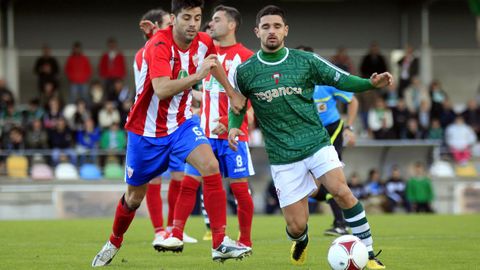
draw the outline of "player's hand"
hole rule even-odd
[[[153,32],[156,27],[156,25],[152,22],[149,20],[142,20],[139,24],[140,29],[144,32],[145,35],[149,35],[154,33]]]
[[[223,124],[219,122],[219,118],[215,119],[214,118],[213,122],[217,122],[217,125],[212,131],[213,134],[219,135],[224,133],[227,132],[227,127]]]
[[[232,128],[229,132],[228,137],[229,146],[233,151],[237,151],[238,149],[238,142],[237,140],[239,135],[244,135],[244,134],[241,130],[236,128]]]
[[[246,104],[246,99],[243,95],[238,92],[234,92],[233,96],[231,96],[229,97],[230,101],[230,106],[233,112],[238,115],[242,109],[243,109]]]
[[[352,131],[348,129],[345,129],[343,133],[344,139],[344,140],[346,143],[346,145],[350,147],[355,145],[356,143],[356,134]]]
[[[199,70],[198,70],[196,74],[197,76],[197,80],[199,80],[199,81],[203,79],[209,74],[211,69],[217,67],[217,55],[215,54],[211,54],[205,58],[202,63]]]
[[[370,78],[370,80],[371,84],[376,88],[383,88],[387,86],[392,85],[393,81],[393,79],[392,75],[388,72],[386,72],[379,74],[375,73],[374,72]]]

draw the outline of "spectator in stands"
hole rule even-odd
[[[429,93],[431,101],[431,117],[434,118],[440,118],[443,110],[443,104],[446,98],[448,97],[445,91],[441,88],[441,83],[437,80],[433,80],[430,86]]]
[[[74,42],[71,55],[67,59],[65,67],[65,73],[70,83],[70,102],[75,102],[79,98],[88,99],[88,83],[90,79],[92,74],[92,70],[91,65],[89,60],[83,53],[82,46],[80,42]]]
[[[388,71],[387,65],[383,56],[380,52],[380,48],[376,42],[372,42],[369,49],[368,54],[363,57],[362,62],[360,66],[360,72],[363,78],[368,78],[375,72],[380,73]],[[354,96],[356,96],[360,105],[360,114],[362,121],[363,127],[368,130],[368,114],[369,110],[373,108],[375,104],[375,91],[367,91],[362,93],[358,93]]]
[[[364,56],[360,65],[360,73],[363,78],[369,78],[375,72],[379,74],[388,71],[387,63],[384,56],[380,52],[380,47],[377,42],[373,41],[370,45],[370,49],[368,51],[367,55]]]
[[[341,46],[339,47],[338,47],[335,55],[331,57],[331,62],[338,67],[348,72],[348,73],[355,74],[355,68],[351,59],[347,52],[347,48]],[[370,77],[372,73],[366,77],[368,78]]]
[[[53,84],[55,83],[48,81],[43,84],[43,87],[40,94],[40,104],[45,107],[46,105],[47,107],[48,102],[51,98],[56,97],[60,98],[58,88],[57,89],[57,84]]]
[[[30,127],[26,133],[26,144],[29,150],[30,149],[47,149],[48,147],[48,137],[47,132],[43,129],[42,122],[40,119],[34,119],[31,123]]]
[[[414,175],[407,181],[406,192],[406,196],[412,207],[415,212],[422,212],[433,213],[433,209],[431,207],[431,202],[433,201],[434,197],[433,189],[430,178],[426,175],[423,163],[417,162],[414,166]]]
[[[457,116],[455,122],[447,127],[446,132],[446,143],[450,150],[454,158],[455,162],[460,165],[464,165],[470,160],[471,156],[471,150],[472,146],[476,143],[477,138],[475,133],[473,129],[465,123],[463,116]]]
[[[412,78],[418,76],[419,72],[419,63],[418,59],[414,55],[414,49],[411,45],[406,45],[405,51],[405,55],[398,61],[398,65],[400,69],[400,76],[398,82],[399,82],[398,87],[399,96],[404,98],[404,90],[410,85]]]
[[[4,111],[6,108],[8,103],[14,103],[14,99],[13,94],[8,88],[4,79],[0,78],[0,112]]]
[[[467,124],[472,127],[475,132],[479,137],[480,135],[480,108],[479,108],[476,99],[472,99],[468,101],[466,110],[461,114]]]
[[[387,198],[386,210],[390,213],[395,212],[397,207],[402,207],[407,212],[411,212],[410,204],[406,197],[406,185],[405,180],[401,177],[401,173],[399,167],[395,165],[392,169],[391,175],[385,185],[385,194]]]
[[[406,104],[407,107],[412,114],[418,112],[420,107],[421,102],[426,102],[429,110],[430,110],[430,98],[426,88],[423,85],[418,77],[414,77],[413,76],[411,85],[405,89],[404,97]]]
[[[357,173],[355,171],[350,177],[349,182],[348,180],[348,185],[352,192],[355,197],[360,200],[367,198],[367,195],[364,184],[362,183],[361,182],[359,177]]]
[[[129,89],[124,83],[123,80],[116,80],[114,84],[114,93],[113,97],[109,98],[109,100],[113,100],[115,103],[118,110],[120,114],[120,123],[122,126],[125,124],[128,114],[133,103],[134,96],[134,92]]]
[[[369,196],[379,196],[383,194],[384,194],[384,186],[380,177],[380,172],[376,169],[370,169],[369,173],[368,174],[368,178],[365,182],[365,189],[368,197]]]
[[[100,77],[104,80],[105,84],[105,89],[110,97],[113,92],[113,86],[115,81],[119,79],[123,80],[125,78],[126,74],[125,58],[118,48],[117,41],[113,38],[109,38],[107,41],[107,45],[108,49],[101,57],[99,64],[99,72]]]
[[[51,55],[51,50],[49,46],[45,44],[42,48],[42,54],[36,61],[34,67],[34,72],[38,78],[38,88],[41,93],[44,89],[44,85],[48,82],[55,84],[53,85],[58,85],[59,64],[56,58]]]
[[[382,91],[382,97],[385,101],[387,107],[392,110],[397,107],[399,99],[398,93],[394,84],[392,84]]]
[[[32,124],[34,120],[42,120],[44,115],[45,111],[40,105],[40,102],[38,98],[34,98],[29,101],[28,108],[24,113],[23,117],[24,117],[23,121],[22,121],[24,126],[26,125],[30,125]]]
[[[265,213],[268,214],[275,214],[276,211],[280,209],[279,202],[277,194],[277,191],[274,184],[273,180],[271,180],[268,185],[265,191]]]
[[[54,129],[56,127],[56,123],[58,119],[62,117],[62,110],[59,98],[56,97],[52,97],[48,102],[48,106],[46,112],[43,117],[43,126],[48,130]]]
[[[52,150],[52,161],[54,166],[58,164],[60,160],[60,155],[64,154],[68,155],[72,164],[76,165],[77,163],[76,153],[73,149],[74,141],[73,135],[71,131],[68,127],[66,121],[63,117],[59,117],[55,122],[55,128],[48,131],[49,145]]]
[[[25,144],[23,130],[19,127],[17,126],[13,126],[8,133],[8,136],[4,142],[4,143],[3,147],[2,147],[7,154],[21,154],[22,151],[26,149]]]
[[[107,100],[114,101],[120,106],[120,104],[127,100],[132,99],[134,94],[133,93],[129,88],[127,85],[125,85],[124,81],[120,79],[116,80],[113,85],[113,91],[107,98]]]
[[[100,129],[96,127],[94,121],[90,118],[86,118],[84,129],[76,131],[76,141],[77,143],[76,148],[78,155],[79,161],[79,165],[82,165],[86,163],[96,163],[98,153],[98,149],[100,138],[101,132],[100,134]]]
[[[104,130],[100,139],[100,149],[107,151],[109,155],[112,154],[117,154],[122,151],[124,151],[127,144],[126,140],[127,136],[124,130],[120,128],[117,122],[113,122],[108,129]],[[119,160],[121,164],[121,157]]]
[[[371,169],[368,174],[368,178],[365,182],[365,190],[367,198],[365,202],[366,208],[370,212],[374,212],[379,213],[383,211],[384,206],[385,202],[384,189],[384,185],[381,180],[379,171],[376,169]]]
[[[430,126],[430,107],[428,103],[424,100],[422,100],[419,109],[417,113],[417,118],[419,129],[422,134],[422,138],[426,137],[426,135]]]
[[[420,130],[418,122],[416,118],[411,117],[411,118],[408,119],[407,124],[407,130],[405,139],[421,139],[423,138],[422,131]]]
[[[22,113],[16,109],[15,105],[12,101],[8,101],[3,111],[0,111],[0,128],[4,131],[2,132],[7,132],[13,127],[17,126],[21,126],[22,122]]]
[[[393,126],[393,118],[392,111],[386,107],[385,103],[383,99],[379,97],[376,98],[375,108],[369,110],[368,117],[368,125],[369,129],[373,132],[374,139],[389,139],[393,138],[392,128]]]
[[[428,132],[427,138],[429,139],[442,140],[443,140],[444,133],[442,128],[441,127],[440,120],[436,118],[433,118],[431,122],[431,126]]]
[[[85,124],[87,120],[92,118],[91,115],[90,111],[88,110],[86,101],[82,99],[78,99],[76,103],[76,110],[71,119],[71,123],[69,123],[69,125],[74,132],[81,131],[85,129]]]
[[[451,102],[449,98],[446,98],[443,104],[443,107],[440,118],[441,125],[443,129],[446,129],[448,125],[452,124],[455,120],[457,116],[457,115],[453,109],[452,103]]]
[[[120,115],[114,104],[114,102],[110,101],[106,101],[104,107],[100,110],[99,115],[99,126],[103,129],[108,129],[112,124],[113,123],[119,123],[120,121]]]
[[[400,139],[404,139],[406,138],[407,130],[407,124],[408,120],[411,116],[410,112],[409,112],[403,99],[399,99],[396,107],[392,110],[394,125],[393,129],[395,138]]]
[[[106,99],[106,96],[104,88],[102,84],[99,80],[95,80],[91,82],[90,91],[90,109],[92,118],[98,122],[98,116],[99,112],[102,108]]]

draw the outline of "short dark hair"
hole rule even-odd
[[[309,46],[301,45],[297,46],[295,49],[301,50],[309,52],[314,52],[313,48]]]
[[[146,20],[150,21],[154,23],[159,23],[157,24],[162,25],[163,23],[163,17],[168,14],[166,11],[160,8],[156,8],[158,9],[152,9],[147,12],[141,17],[141,21]]]
[[[263,8],[257,13],[256,20],[256,25],[258,26],[260,23],[261,18],[268,15],[276,15],[280,16],[285,24],[286,26],[287,22],[286,19],[286,15],[285,11],[281,8],[277,6],[273,5],[268,5]]]
[[[222,5],[218,5],[213,11],[213,13],[215,13],[219,11],[224,11],[229,18],[235,21],[236,25],[235,31],[238,31],[239,28],[242,23],[242,20],[240,12],[235,8],[233,7]]]
[[[176,16],[179,14],[182,9],[189,9],[199,7],[203,9],[204,3],[204,1],[202,0],[172,0],[171,5],[171,12]]]

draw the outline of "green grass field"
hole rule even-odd
[[[150,246],[153,235],[150,220],[143,218],[135,219],[127,234],[122,248],[107,269],[276,269],[329,269],[326,259],[327,250],[333,238],[323,236],[323,230],[329,225],[330,217],[323,215],[313,215],[309,223],[311,240],[306,264],[301,267],[295,267],[289,264],[289,253],[290,243],[286,240],[282,216],[255,216],[253,229],[254,255],[242,261],[228,261],[223,264],[211,262],[210,242],[201,241],[197,244],[186,244],[183,254],[158,253]],[[460,216],[434,215],[430,216],[414,215],[402,215],[382,216],[370,216],[376,249],[384,249],[380,257],[389,269],[444,269],[453,270],[480,269],[480,215]],[[58,220],[46,221],[0,221],[0,269],[90,269],[91,260],[107,239],[111,226],[111,219]],[[204,228],[202,220],[196,216],[189,220],[186,231],[192,236],[201,238]],[[229,232],[231,236],[236,237],[236,217],[229,217]]]

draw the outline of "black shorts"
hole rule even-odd
[[[334,147],[338,154],[340,161],[342,160],[343,140],[343,120],[339,120],[325,127],[327,130],[331,138],[331,140],[334,139],[332,143],[332,140],[331,143]]]

